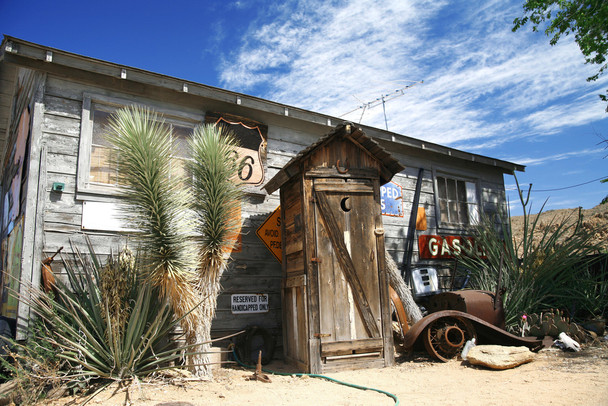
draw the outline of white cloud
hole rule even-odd
[[[597,95],[608,81],[608,75],[599,83],[587,83],[584,79],[596,69],[585,64],[577,46],[568,38],[552,48],[543,34],[526,31],[511,32],[513,18],[521,14],[521,2],[513,1],[510,6],[502,1],[461,3],[457,6],[446,1],[395,0],[383,2],[381,8],[376,1],[360,0],[325,2],[308,0],[285,3],[267,20],[262,17],[253,23],[238,52],[226,60],[222,75],[224,85],[232,89],[250,92],[272,100],[338,116],[378,97],[408,84],[408,80],[424,80],[424,84],[406,91],[404,95],[385,104],[389,130],[410,136],[469,150],[489,150],[511,141],[541,134],[550,135],[568,126],[577,126],[606,118]],[[381,105],[365,111],[362,123],[384,128],[384,113]],[[343,118],[357,122],[361,117],[361,109]]]
[[[539,132],[549,134],[559,132],[565,127],[572,127],[586,124],[604,119],[606,115],[603,109],[603,102],[600,101],[597,95],[602,90],[598,89],[597,91],[579,98],[571,103],[567,104],[556,104],[534,112],[526,116],[524,120],[531,126]]]
[[[547,162],[564,160],[575,157],[584,157],[589,158],[590,156],[597,155],[601,152],[596,149],[585,149],[577,151],[569,151],[550,155],[546,156],[521,158],[514,158],[513,161],[523,165],[530,166],[539,165],[543,164]]]
[[[347,6],[336,6],[310,2],[298,3],[290,13],[261,26],[257,23],[252,24],[252,28],[239,53],[237,60],[225,68],[222,79],[227,87],[248,91],[258,85],[267,86],[265,97],[278,101],[338,115],[352,108],[351,95],[369,89],[371,82],[388,82],[401,79],[404,70],[415,77],[417,72],[412,72],[416,65],[406,62],[411,50],[416,49],[422,41],[416,34],[425,30],[421,23],[427,14],[441,7],[441,2],[415,3],[397,0],[385,2],[379,8],[377,2],[366,0],[349,1]]]

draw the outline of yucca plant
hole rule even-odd
[[[515,331],[521,320],[521,316],[526,313],[535,313],[551,308],[566,310],[572,299],[580,299],[579,292],[584,283],[581,279],[581,270],[586,268],[589,255],[597,252],[598,248],[592,241],[592,233],[580,226],[583,219],[579,216],[573,229],[568,223],[567,219],[563,221],[553,221],[548,225],[540,225],[539,219],[544,207],[540,209],[538,216],[533,217],[528,206],[530,189],[525,197],[518,184],[519,195],[524,213],[524,224],[521,239],[511,235],[508,216],[502,214],[484,215],[474,230],[474,236],[484,255],[463,251],[459,254],[459,267],[468,269],[471,279],[470,286],[476,289],[495,291],[498,281],[499,269],[501,269],[501,286],[506,290],[503,297],[507,330]]]
[[[179,363],[184,349],[167,342],[167,334],[179,321],[174,315],[167,301],[158,301],[159,288],[148,283],[135,271],[139,265],[128,251],[123,251],[117,260],[111,257],[107,266],[102,266],[87,237],[88,255],[83,255],[77,247],[73,245],[73,259],[64,261],[68,282],[57,281],[52,295],[33,288],[29,299],[25,298],[33,312],[39,317],[36,339],[46,342],[45,348],[52,348],[57,358],[63,361],[60,379],[71,383],[95,380],[122,381],[144,376]],[[116,288],[120,285],[122,292],[119,296],[108,295],[109,284]],[[108,277],[126,271],[127,275],[110,283]]]
[[[187,171],[191,180],[193,197],[192,206],[196,218],[197,246],[199,251],[198,264],[197,289],[203,302],[201,308],[201,323],[197,332],[198,342],[205,342],[210,340],[211,323],[215,313],[217,298],[220,292],[220,279],[226,267],[230,252],[235,242],[235,236],[239,233],[241,225],[241,201],[242,195],[237,176],[239,169],[236,152],[237,143],[233,135],[222,127],[213,125],[206,125],[195,128],[190,143],[193,158],[187,165]],[[204,366],[208,362],[203,358],[196,362],[204,368],[203,374],[209,375],[210,371]]]
[[[127,225],[138,231],[132,235],[145,255],[146,261],[143,268],[149,282],[159,289],[160,297],[167,300],[178,317],[188,314],[182,324],[187,333],[195,330],[198,318],[196,310],[192,311],[199,302],[197,294],[194,290],[194,274],[196,254],[189,239],[192,235],[192,227],[187,216],[189,208],[190,196],[181,179],[173,174],[175,162],[172,157],[172,131],[161,116],[143,107],[132,106],[117,110],[111,117],[106,137],[113,147],[118,150],[117,165],[126,215]]]
[[[130,227],[139,231],[133,235],[141,245],[148,259],[146,270],[150,282],[159,288],[162,297],[167,299],[176,313],[180,317],[191,311],[182,323],[187,340],[191,344],[210,341],[210,329],[220,288],[219,280],[226,266],[229,253],[241,224],[240,209],[241,192],[235,181],[239,168],[236,156],[234,137],[217,126],[200,126],[194,129],[190,144],[192,155],[187,164],[188,179],[180,178],[173,169],[171,129],[164,124],[161,116],[145,108],[129,107],[117,111],[110,120],[107,139],[118,150],[117,165]],[[192,365],[199,374],[210,376],[207,360],[204,356],[192,360]],[[197,304],[196,310],[191,310]]]

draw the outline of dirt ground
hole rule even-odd
[[[592,241],[601,246],[604,250],[608,249],[608,203],[598,205],[590,209],[581,210],[581,214],[583,218],[582,227],[588,231],[593,230]],[[565,222],[570,226],[573,227],[578,218],[578,209],[574,208],[568,209],[551,210],[544,212],[540,215],[539,223],[537,227],[537,231],[541,232],[546,229],[551,231],[556,229],[558,224]],[[512,234],[518,243],[521,241],[523,230],[523,216],[516,216],[511,218]],[[532,222],[537,216],[532,216],[530,220]],[[564,233],[564,238],[568,237],[568,233]]]
[[[401,405],[569,405],[608,405],[608,343],[601,340],[577,353],[567,352],[554,348],[540,350],[534,361],[509,370],[498,371],[472,366],[463,361],[455,360],[445,363],[432,361],[425,353],[416,353],[401,357],[393,368],[369,369],[327,374],[332,378],[352,384],[373,388],[396,395]],[[150,406],[228,405],[291,405],[392,405],[396,402],[385,394],[370,390],[362,390],[317,378],[270,375],[271,383],[247,380],[253,371],[235,367],[217,369],[213,380],[206,382],[177,379],[172,382],[143,382],[129,386],[127,404]],[[127,393],[124,389],[117,391],[115,386],[93,397],[89,405],[124,405]],[[69,397],[44,404],[56,406],[77,405],[83,402],[82,398]],[[289,371],[289,367],[275,360],[266,368],[278,371]]]
[[[115,385],[95,396],[88,404],[99,406],[122,405],[126,404],[148,406],[231,405],[287,405],[291,406],[352,405],[393,405],[396,401],[382,392],[394,393],[401,405],[465,405],[476,406],[499,405],[568,405],[608,405],[608,341],[600,340],[577,353],[567,352],[554,348],[540,350],[534,361],[509,370],[496,371],[473,366],[457,359],[446,363],[433,361],[424,353],[415,353],[399,357],[395,366],[388,368],[359,370],[328,374],[333,379],[378,390],[363,390],[317,378],[276,375],[269,374],[270,383],[248,380],[253,371],[234,366],[217,369],[212,381],[196,381],[181,377],[139,383],[120,389]],[[585,228],[599,227],[596,242],[608,244],[608,203],[583,212]],[[541,217],[541,227],[551,227],[551,220],[576,219],[576,209],[565,209],[546,212]],[[65,397],[54,401],[44,401],[44,405],[61,406],[82,404],[86,398],[76,397]],[[291,368],[277,360],[265,367],[272,371],[291,372]],[[512,222],[514,236],[522,226],[522,217],[513,217]]]

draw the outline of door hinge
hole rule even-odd
[[[312,257],[310,261],[313,263],[322,263],[322,260],[321,259],[316,257]]]
[[[319,338],[331,337],[331,334],[326,334],[316,333],[315,332],[314,337]]]

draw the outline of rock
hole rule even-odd
[[[477,365],[481,365],[493,369],[501,370],[513,368],[525,363],[530,362],[535,359],[535,354],[531,352],[528,348],[523,346],[517,347],[494,345],[479,345],[471,348],[467,356],[467,361],[472,364]]]
[[[17,394],[16,392],[19,386],[19,383],[17,379],[13,379],[1,384],[0,385],[0,406],[8,405],[12,403],[14,404],[14,401]]]
[[[58,387],[50,389],[47,393],[45,397],[49,400],[59,399],[67,394],[69,389],[66,385],[63,385]]]

